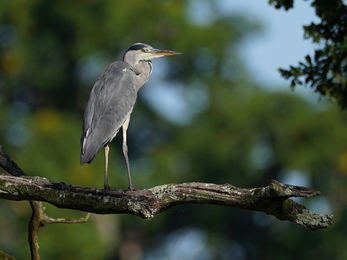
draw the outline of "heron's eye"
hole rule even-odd
[[[149,49],[148,48],[144,48],[143,47],[142,52],[147,52],[145,53],[149,52]]]

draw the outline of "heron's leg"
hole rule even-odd
[[[104,181],[104,188],[106,191],[110,188],[108,184],[108,160],[109,146],[106,144],[104,147],[105,162]]]
[[[127,130],[129,125],[130,119],[130,115],[125,121],[122,127],[123,137],[123,147],[122,145],[123,152],[125,159],[127,168],[127,172],[128,178],[129,188],[130,190],[134,189],[132,184],[132,180],[130,170],[130,166],[128,156],[127,138]]]

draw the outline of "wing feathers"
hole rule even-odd
[[[85,163],[89,163],[93,160],[100,148],[104,146],[114,138],[126,119],[129,117],[135,104],[137,96],[137,91],[135,87],[135,76],[129,64],[117,61],[109,65],[98,78],[91,91],[85,112],[82,130],[81,147],[81,154],[80,161],[81,165]]]

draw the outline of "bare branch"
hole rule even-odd
[[[40,260],[39,251],[38,236],[38,232],[40,227],[43,226],[42,221],[42,217],[44,214],[44,210],[42,206],[41,202],[35,201],[29,201],[30,205],[32,209],[32,213],[28,229],[28,238],[30,249],[31,255],[31,259],[34,260]]]
[[[229,184],[189,183],[164,185],[142,190],[131,190],[111,189],[105,194],[105,190],[68,185],[64,183],[57,183],[41,177],[17,177],[6,175],[0,175],[0,198],[12,200],[34,200],[47,202],[60,208],[66,208],[99,214],[130,214],[149,219],[171,207],[183,204],[214,204],[264,212],[274,216],[281,220],[288,220],[308,228],[313,231],[319,229],[329,227],[332,223],[332,215],[317,214],[310,211],[300,204],[290,199],[290,197],[302,197],[307,198],[319,195],[321,192],[305,187],[287,185],[273,180],[270,185],[264,187],[247,189],[233,186]],[[4,153],[0,146],[0,166],[13,175],[24,175],[15,173],[21,169]],[[62,220],[50,220],[53,224]]]
[[[24,176],[25,174],[22,169],[18,167],[18,166],[15,162],[10,159],[8,155],[7,156],[0,145],[0,167],[1,167],[6,171],[11,174],[15,176]]]
[[[332,224],[332,215],[317,214],[310,211],[300,204],[288,198],[291,197],[303,197],[307,198],[321,194],[320,192],[306,187],[288,185],[275,181],[265,187],[247,189],[233,186],[229,184],[220,185],[207,183],[189,183],[164,185],[142,190],[134,190],[111,189],[105,194],[104,190],[92,188],[68,185],[64,183],[57,183],[41,177],[18,177],[7,175],[0,175],[0,198],[12,200],[34,200],[47,202],[59,208],[65,208],[100,214],[130,214],[149,219],[169,208],[183,204],[213,204],[265,212],[276,217],[281,220],[287,220],[308,228],[313,231],[317,229],[326,228]]]
[[[31,254],[31,260],[40,260],[39,251],[38,238],[38,234],[39,228],[44,226],[45,224],[60,223],[69,223],[67,224],[84,223],[89,219],[90,213],[87,214],[85,218],[77,219],[79,220],[59,218],[57,219],[51,218],[46,214],[45,210],[40,201],[29,200],[30,205],[32,209],[32,213],[29,224],[28,231],[28,238]],[[9,173],[14,176],[25,176],[24,171],[3,151],[0,145],[0,166]]]
[[[60,218],[56,219],[48,217],[43,206],[41,202],[32,200],[29,200],[32,210],[32,214],[29,225],[29,235],[28,239],[30,247],[31,255],[31,259],[36,260],[40,260],[39,252],[38,237],[38,232],[40,228],[47,224],[58,223],[66,223],[70,224],[79,223],[83,223],[87,221],[91,213],[88,213],[86,217],[77,220]]]
[[[17,259],[13,257],[8,255],[5,253],[1,251],[0,252],[0,259],[3,260],[15,260]]]
[[[44,221],[43,219],[44,224],[50,224],[59,223],[72,224],[83,223],[87,222],[90,216],[90,213],[87,213],[86,217],[78,219],[72,219],[58,218],[54,218],[48,217],[46,214]]]

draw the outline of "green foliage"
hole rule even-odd
[[[274,5],[276,9],[280,9],[282,6],[286,11],[288,10],[292,8],[293,8],[294,1],[292,0],[270,0],[267,2],[271,5]]]
[[[323,0],[314,0],[311,5],[315,10],[317,16],[321,19],[320,23],[312,23],[308,26],[304,26],[304,35],[306,39],[311,39],[315,43],[320,44],[320,48],[316,50],[314,56],[307,55],[304,62],[300,62],[298,66],[290,66],[290,70],[282,69],[278,70],[285,79],[291,79],[291,88],[304,84],[309,86],[319,93],[335,102],[344,110],[347,106],[347,62],[346,58],[347,54],[346,36],[347,32],[347,6],[340,0],[325,1]],[[287,10],[293,7],[293,1],[270,1],[270,5],[275,3],[276,8],[284,7]],[[304,81],[299,79],[304,77]]]

